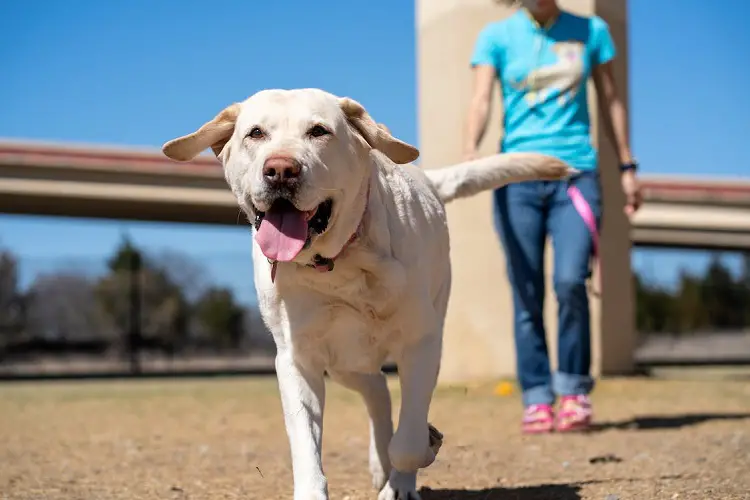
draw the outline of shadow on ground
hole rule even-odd
[[[550,484],[545,485],[503,488],[499,487],[480,490],[454,490],[421,488],[420,493],[423,500],[578,500],[582,498],[579,493],[581,486],[571,484]]]
[[[613,478],[601,480],[595,480],[558,484],[546,484],[531,486],[509,487],[497,487],[479,490],[467,490],[431,489],[424,486],[420,491],[423,500],[579,500],[583,498],[580,494],[582,487],[586,485],[604,484],[647,482],[684,479],[689,476],[677,474],[675,475],[664,475],[657,477],[647,477]]]
[[[592,431],[621,430],[647,430],[670,429],[678,429],[699,424],[710,421],[728,421],[750,419],[750,413],[703,413],[701,414],[694,414],[663,416],[643,416],[621,421],[598,423],[592,426]]]

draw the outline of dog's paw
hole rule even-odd
[[[443,443],[443,439],[444,435],[437,429],[433,425],[428,423],[429,433],[429,446],[433,452],[436,457]]]
[[[389,475],[389,471],[386,471],[381,463],[379,458],[376,453],[374,457],[371,455],[369,464],[369,468],[371,475],[373,488],[377,491],[382,490],[386,483],[388,479]]]
[[[325,492],[295,492],[294,500],[329,500],[329,495]]]
[[[375,470],[371,468],[372,486],[377,491],[382,491],[386,483],[388,478],[385,472],[381,470]]]
[[[294,500],[329,500],[329,497],[327,489],[327,482],[324,477],[318,476],[312,481],[305,481],[304,479],[298,483],[295,476],[294,493]]]
[[[394,470],[391,473],[388,481],[378,495],[378,500],[422,500],[416,489],[416,473],[404,473]]]

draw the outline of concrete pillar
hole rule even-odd
[[[490,379],[515,374],[515,360],[512,327],[512,307],[503,253],[492,224],[490,193],[485,193],[470,199],[457,201],[449,205],[448,215],[452,241],[453,289],[446,325],[441,382],[451,382]],[[486,23],[508,16],[513,10],[496,4],[490,0],[416,0],[418,79],[418,106],[421,164],[426,168],[441,166],[460,160],[463,136],[463,125],[471,89],[469,59],[477,34]],[[627,372],[632,364],[633,344],[628,225],[622,213],[623,198],[620,192],[611,148],[605,147],[602,152],[602,170],[609,172],[604,175],[605,205],[607,227],[602,236],[603,270],[603,301],[592,298],[592,318],[595,373]],[[620,55],[617,67],[621,90],[627,96],[625,20],[625,0],[561,0],[563,8],[585,16],[595,12],[610,22]],[[495,91],[489,128],[480,152],[487,155],[495,152],[501,132],[499,94]],[[553,364],[556,350],[556,307],[549,280],[545,311]],[[551,271],[551,251],[547,249],[547,268]],[[601,133],[597,121],[594,130],[596,137]],[[592,110],[596,113],[595,98]]]
[[[597,358],[594,366],[597,373],[610,375],[631,373],[634,367],[633,357],[637,341],[635,326],[634,294],[632,281],[630,223],[623,211],[625,199],[621,189],[619,171],[616,167],[619,163],[616,152],[608,139],[601,120],[595,119],[595,137],[599,150],[605,213],[602,231],[602,286],[603,292],[600,303],[601,319],[597,326],[594,338]],[[608,23],[618,52],[614,68],[620,94],[627,106],[629,102],[628,69],[627,0],[594,0],[595,13]]]

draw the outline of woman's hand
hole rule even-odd
[[[610,139],[621,162],[621,163],[629,163],[632,159],[628,133],[627,112],[618,92],[614,76],[612,61],[594,67],[593,75],[601,110],[604,115],[605,131]],[[630,217],[638,210],[642,202],[642,197],[639,182],[634,170],[627,170],[621,174],[621,185],[626,198],[626,203],[624,209],[625,214]]]
[[[642,203],[642,195],[639,181],[634,170],[627,170],[621,174],[621,183],[624,194],[625,194],[626,202],[624,209],[625,214],[630,218],[639,209]]]
[[[471,161],[475,160],[479,158],[478,152],[474,149],[469,149],[465,150],[462,156],[462,160],[465,161]]]

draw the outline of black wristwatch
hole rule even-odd
[[[638,165],[637,161],[633,160],[633,161],[626,163],[621,164],[619,168],[622,174],[623,173],[629,171],[631,171],[636,172],[638,169]]]

